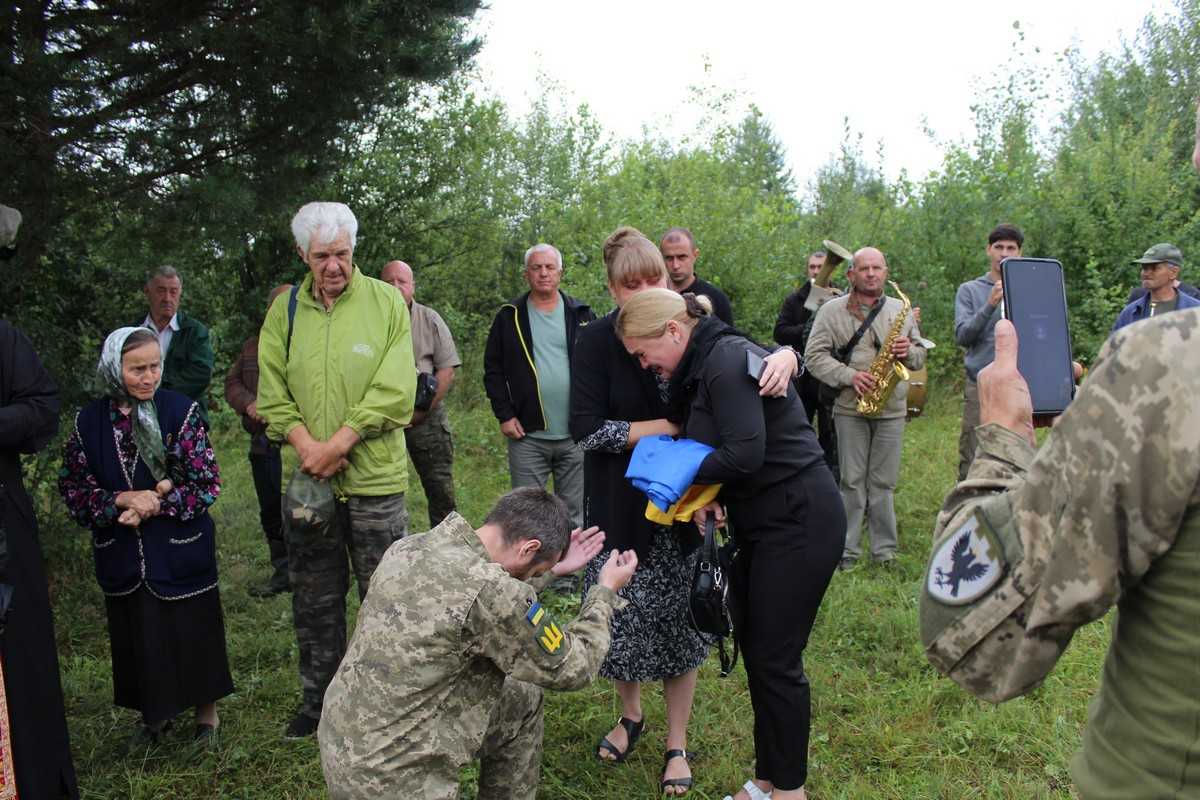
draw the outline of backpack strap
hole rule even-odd
[[[292,339],[294,324],[294,320],[297,308],[298,294],[300,283],[293,285],[289,294],[288,309],[288,326],[286,343],[285,348],[285,362],[290,356],[290,343]]]

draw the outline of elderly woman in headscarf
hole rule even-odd
[[[115,705],[138,710],[143,717],[130,745],[157,743],[174,717],[189,707],[195,707],[194,739],[212,745],[219,722],[215,701],[233,692],[218,590],[214,524],[207,511],[220,492],[219,470],[196,404],[183,394],[160,388],[162,360],[158,338],[147,328],[123,327],[106,339],[97,371],[98,383],[105,395],[85,406],[76,417],[75,428],[65,444],[59,488],[71,516],[81,525],[91,529],[97,579],[105,597],[112,656]]]

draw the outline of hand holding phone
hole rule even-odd
[[[1013,322],[1020,344],[1017,367],[1028,383],[1035,415],[1057,415],[1063,412],[1073,397],[1075,387],[1063,270],[1061,263],[1054,259],[1008,258],[1001,263],[1004,317]]]

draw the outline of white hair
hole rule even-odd
[[[337,238],[340,232],[344,232],[349,235],[351,250],[355,247],[358,223],[350,208],[344,204],[333,202],[311,202],[304,205],[292,219],[291,228],[296,244],[303,253],[307,254],[314,235],[318,242],[329,242]]]
[[[162,265],[147,274],[146,286],[148,286],[158,277],[163,277],[169,279],[177,279],[180,284],[180,288],[182,288],[182,277],[176,269],[170,265]]]
[[[529,248],[525,253],[523,263],[527,267],[531,256],[538,252],[545,251],[550,251],[555,255],[559,270],[562,270],[563,266],[562,256],[559,250],[553,246],[546,243],[539,243]]]

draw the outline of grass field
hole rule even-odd
[[[809,794],[815,800],[845,798],[1071,798],[1067,763],[1075,750],[1109,636],[1106,622],[1083,628],[1048,682],[1031,696],[994,707],[970,698],[926,664],[917,633],[917,594],[933,520],[955,472],[959,409],[950,397],[908,426],[897,504],[901,545],[898,570],[865,569],[834,576],[805,658],[814,698]],[[220,703],[222,745],[214,752],[196,753],[186,745],[190,721],[163,745],[125,756],[122,748],[136,721],[135,713],[114,708],[102,596],[94,581],[87,535],[55,507],[43,516],[43,539],[48,554],[72,746],[85,798],[305,798],[325,796],[316,743],[281,738],[300,696],[289,594],[257,601],[245,591],[267,574],[266,554],[245,456],[246,439],[227,410],[213,418],[225,490],[213,510],[218,527],[222,596],[236,693]],[[627,764],[602,766],[592,756],[594,741],[615,722],[619,710],[611,687],[602,679],[580,693],[548,693],[541,798],[657,798],[665,727],[660,690],[647,692],[648,731]],[[751,709],[741,665],[732,677],[719,679],[712,657],[702,670],[688,746],[700,754],[692,765],[697,783],[689,798],[722,798],[752,774]],[[485,406],[466,407],[451,395],[457,452],[455,466],[460,512],[476,525],[507,484],[504,444]],[[407,495],[414,532],[428,527],[420,487]],[[578,601],[554,600],[563,617],[569,617]],[[466,774],[463,797],[475,797],[470,773]]]

